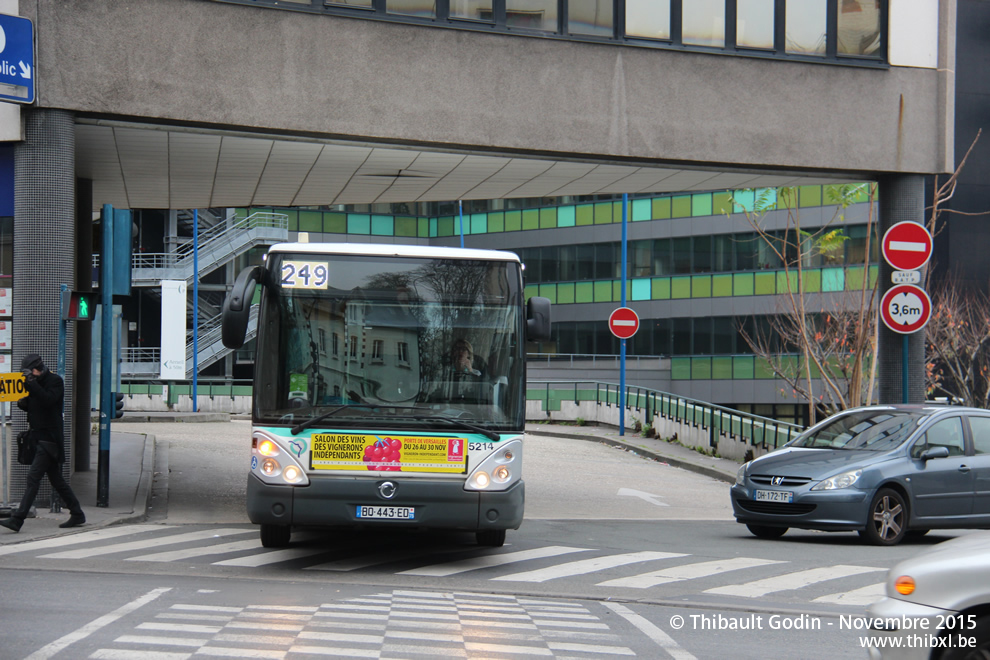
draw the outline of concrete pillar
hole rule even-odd
[[[878,319],[879,330],[878,343],[878,394],[880,404],[905,403],[919,403],[925,401],[925,330],[908,335],[893,332]],[[924,177],[919,175],[888,175],[880,177],[878,182],[879,210],[879,222],[878,235],[881,240],[887,229],[900,222],[909,221],[924,224],[925,216]],[[891,275],[895,270],[883,259],[881,250],[878,289],[878,304],[885,292],[892,286]],[[904,396],[903,373],[905,342],[907,343],[907,400]]]
[[[57,370],[57,353],[60,316],[60,283],[73,287],[76,282],[75,217],[75,135],[73,113],[64,110],[23,108],[25,141],[17,143],[15,151],[14,184],[15,209],[13,235],[13,278],[12,353],[13,369],[19,369],[22,358],[29,353],[39,353],[51,371]],[[72,403],[75,382],[72,357],[75,352],[75,330],[70,323],[67,332],[64,421],[67,460],[63,465],[63,474],[68,478],[72,465]],[[28,466],[14,465],[11,481],[11,497],[16,503],[23,493]],[[14,405],[12,409],[13,435],[27,427],[25,414]],[[46,506],[50,503],[51,487],[45,479],[35,506]]]

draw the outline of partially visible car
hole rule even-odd
[[[895,545],[909,535],[920,536],[935,528],[990,528],[990,410],[954,406],[904,405],[862,407],[844,411],[824,420],[778,450],[748,462],[740,468],[730,494],[735,518],[759,538],[779,538],[790,528],[832,531],[857,531],[869,544]]]
[[[870,660],[985,660],[990,657],[990,532],[977,532],[934,545],[911,558],[898,563],[888,574],[886,582],[886,596],[867,608],[866,623],[870,630],[871,643],[868,649]]]

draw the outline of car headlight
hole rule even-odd
[[[815,491],[841,489],[851,487],[858,481],[862,474],[862,469],[843,473],[824,480],[813,486],[810,490]]]
[[[465,490],[474,491],[504,491],[521,479],[522,442],[518,439],[514,439],[501,444],[498,449],[483,460],[470,473],[465,483]]]
[[[745,481],[745,476],[747,465],[745,463],[738,469],[735,482],[736,485],[743,485]]]
[[[309,484],[309,479],[300,460],[280,444],[280,439],[261,431],[257,431],[253,434],[252,451],[252,471],[266,483],[274,485],[287,485],[304,486]]]

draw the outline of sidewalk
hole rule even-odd
[[[98,436],[91,436],[90,457],[91,469],[87,472],[74,472],[70,482],[83,507],[87,520],[86,524],[78,528],[62,529],[58,527],[70,514],[64,506],[61,513],[51,513],[48,506],[37,507],[37,517],[27,519],[20,532],[16,534],[0,528],[0,546],[95,529],[119,523],[141,521],[147,516],[153,490],[156,449],[155,437],[141,432],[140,422],[183,422],[190,423],[227,421],[230,416],[218,413],[129,413],[114,422],[111,431],[108,501],[108,507],[97,507],[99,445]],[[734,460],[710,457],[680,445],[653,438],[646,438],[629,431],[621,437],[617,428],[602,426],[574,426],[559,424],[527,423],[526,433],[605,443],[653,460],[696,472],[733,484],[739,463]],[[16,507],[17,502],[10,502],[10,507]]]
[[[582,426],[559,424],[550,424],[527,422],[525,433],[600,442],[605,443],[644,457],[714,478],[731,484],[735,483],[736,475],[741,463],[734,460],[707,456],[687,447],[655,438],[648,438],[627,429],[624,435],[619,436],[619,429],[615,427],[590,425]]]
[[[0,545],[22,542],[64,534],[76,533],[119,523],[140,521],[146,517],[152,493],[156,448],[154,436],[143,433],[134,422],[209,422],[228,421],[229,415],[213,413],[125,413],[124,417],[113,422],[111,428],[107,507],[97,507],[99,440],[95,435],[90,437],[90,470],[86,472],[75,471],[70,480],[70,485],[80,501],[87,519],[84,525],[76,528],[62,529],[57,526],[69,518],[68,509],[63,505],[61,513],[51,513],[47,505],[36,507],[36,517],[26,519],[21,531],[16,534],[0,527]],[[7,502],[14,509],[19,502]],[[43,487],[48,483],[45,477]]]

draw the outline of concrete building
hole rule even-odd
[[[0,103],[0,230],[3,234],[0,275],[12,298],[9,364],[34,351],[54,360],[59,310],[58,284],[84,289],[91,280],[93,213],[107,203],[123,209],[161,209],[161,243],[180,235],[178,209],[316,207],[608,195],[710,194],[726,190],[879,181],[881,229],[903,220],[923,220],[925,177],[954,169],[956,6],[955,0],[725,0],[652,2],[645,0],[564,0],[424,3],[407,0],[184,0],[0,1],[0,12],[32,19],[36,46],[33,104]],[[900,396],[900,338],[881,333],[881,397]],[[923,341],[910,339],[911,398],[923,397]],[[614,241],[614,228],[573,226],[568,243]],[[68,332],[69,356],[90,341],[78,324]],[[432,241],[435,236],[369,235],[372,240]],[[76,394],[75,359],[69,361],[67,392]],[[523,241],[533,247],[545,239],[539,226]],[[76,396],[74,418],[83,419],[89,403]],[[701,237],[710,230],[701,222],[684,234]],[[880,264],[879,281],[889,283],[889,271]]]

